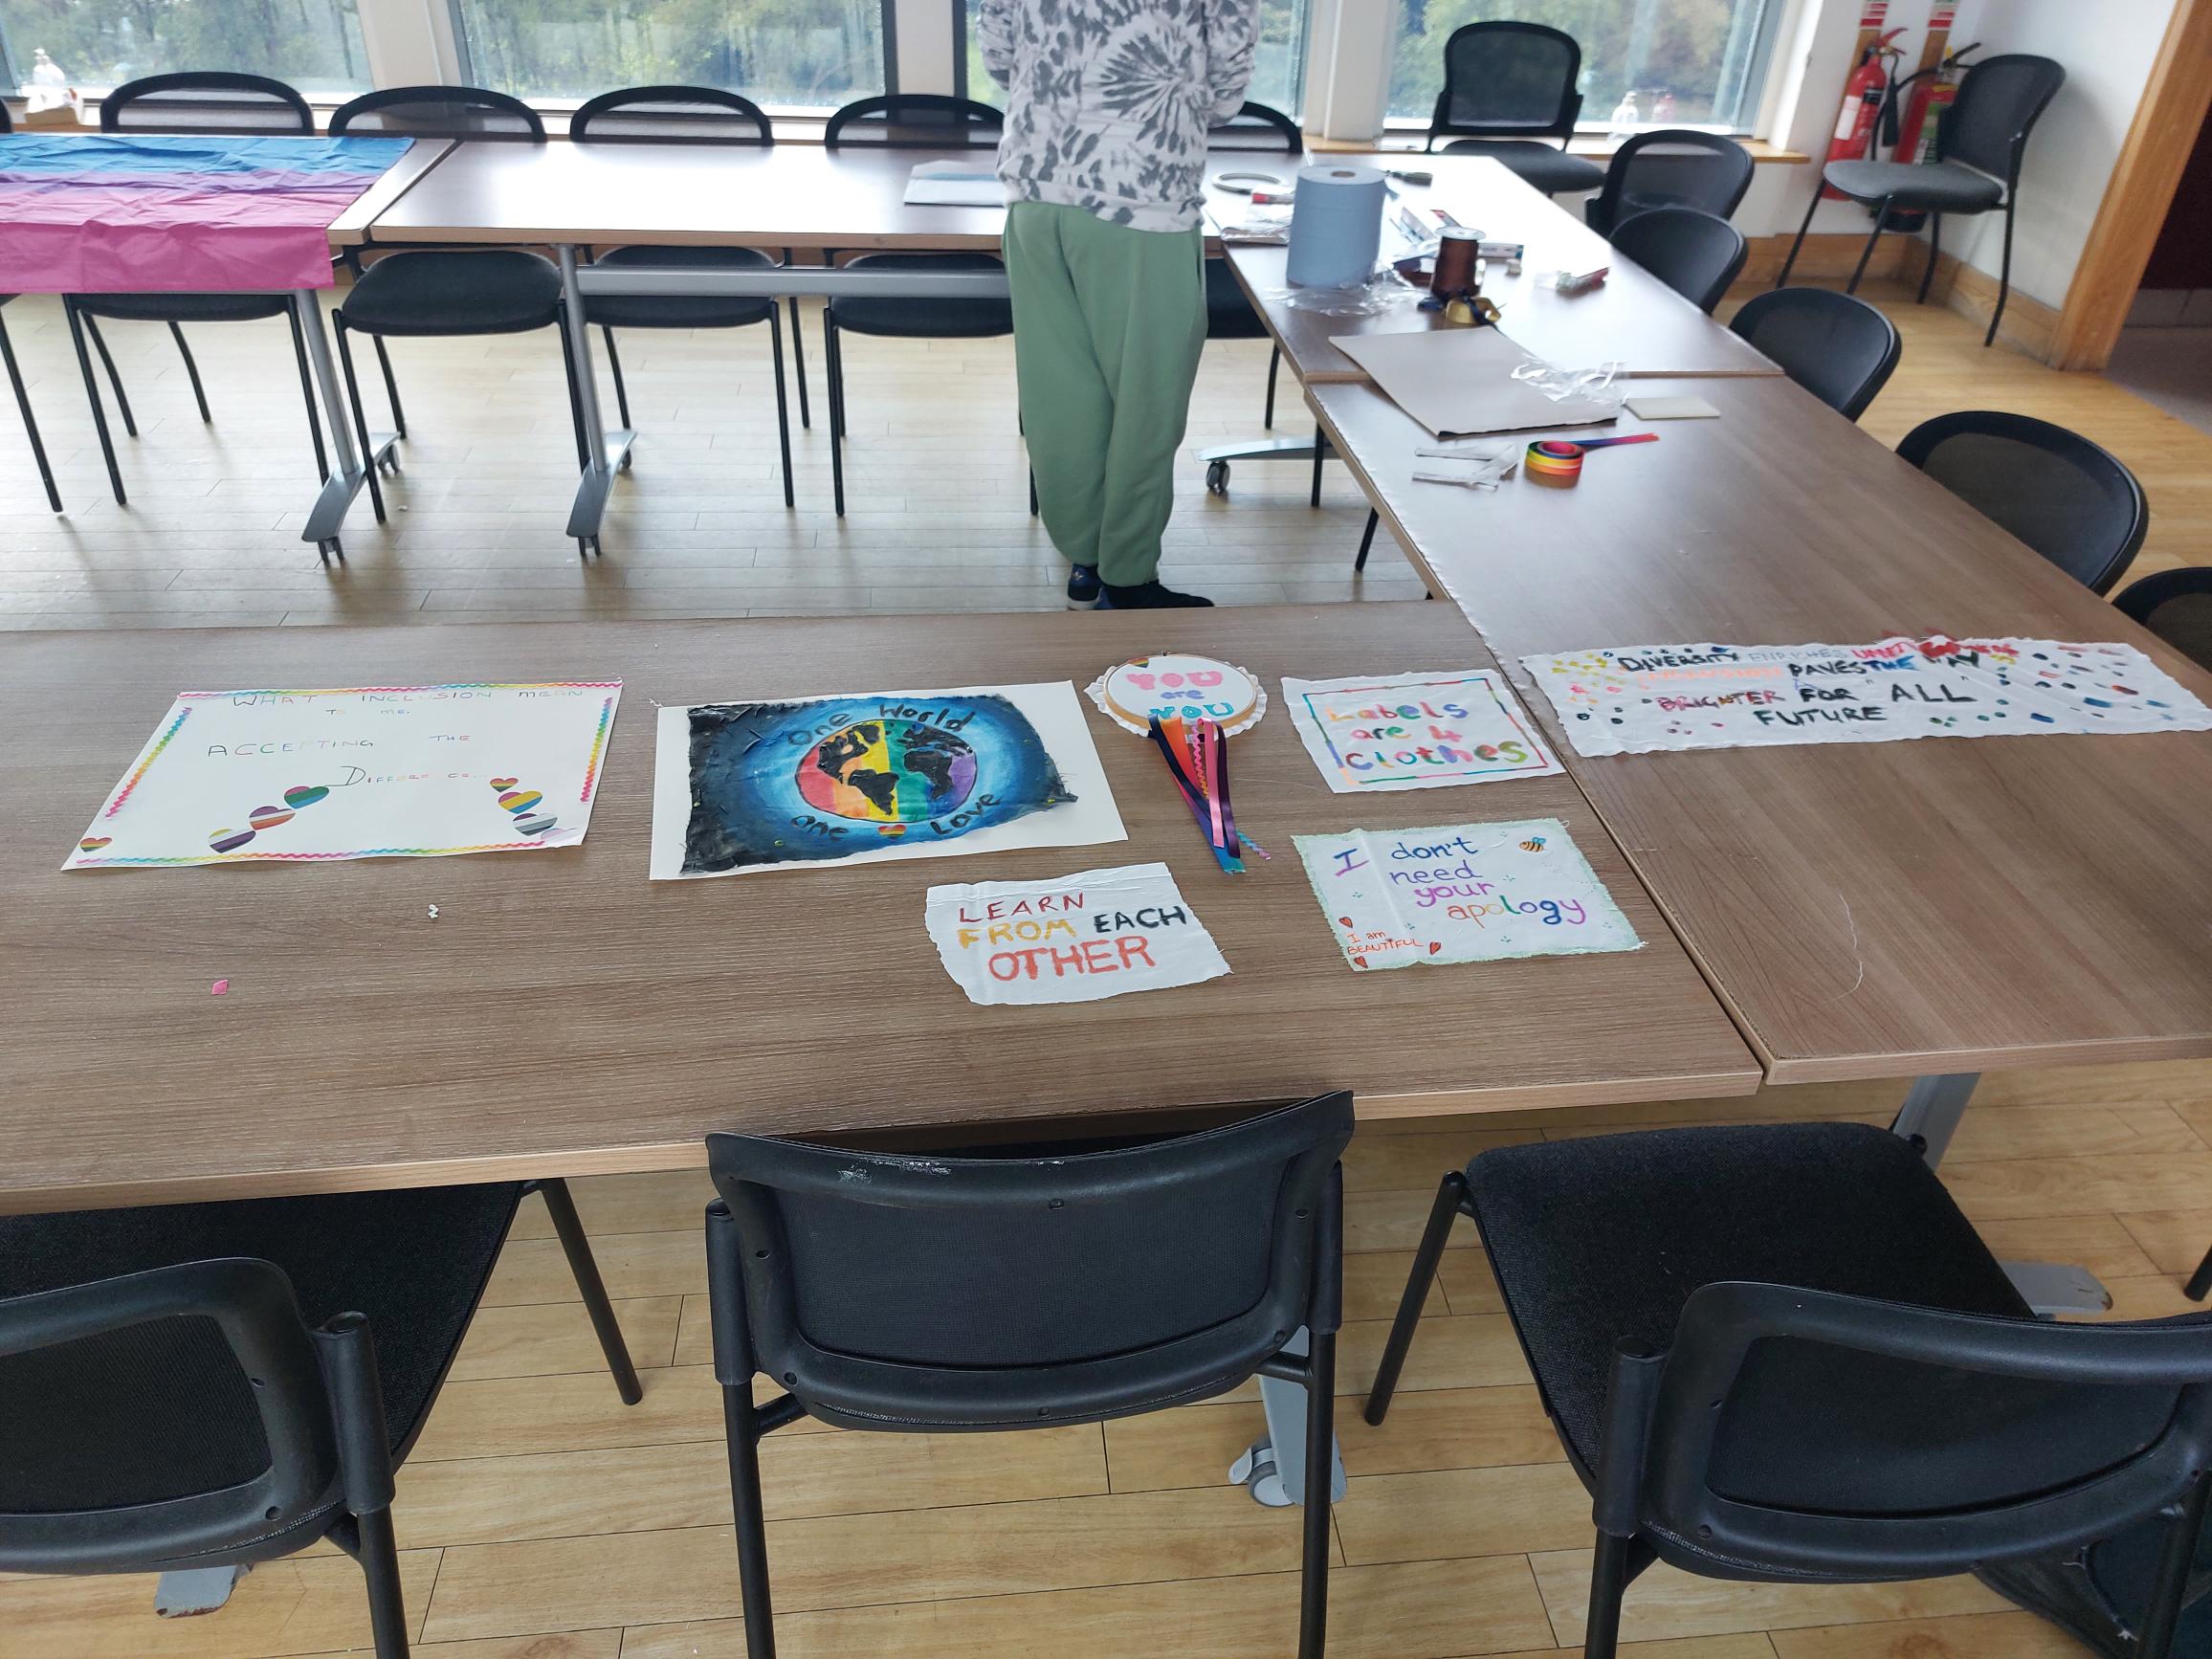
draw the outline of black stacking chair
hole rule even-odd
[[[85,347],[88,336],[107,374],[126,433],[137,437],[134,411],[96,320],[165,322],[181,356],[202,422],[212,421],[201,376],[181,326],[184,322],[226,322],[283,318],[288,321],[319,476],[328,477],[328,465],[305,341],[289,294],[153,292],[66,295],[63,303],[115,501],[124,504],[126,497],[103,404]],[[253,75],[197,71],[157,75],[129,81],[108,93],[100,105],[102,132],[265,136],[310,135],[315,131],[314,114],[300,94],[281,81]]]
[[[1445,46],[1445,81],[1436,102],[1425,147],[1431,150],[1444,139],[1446,152],[1481,154],[1496,160],[1547,196],[1599,189],[1605,172],[1587,159],[1569,155],[1561,146],[1573,137],[1582,100],[1578,85],[1581,62],[1580,43],[1563,32],[1544,25],[1513,21],[1484,21],[1466,24],[1451,33]]]
[[[2212,671],[2212,567],[2197,566],[2157,572],[2137,580],[2112,599],[2113,606],[2197,663]],[[2201,1300],[2212,1287],[2212,1256],[2190,1281],[2190,1296]]]
[[[2143,491],[2132,473],[2107,451],[2063,427],[2021,414],[1976,410],[1937,416],[1916,427],[1897,445],[1897,453],[2098,594],[2107,593],[2125,572],[2147,536],[2149,513]]]
[[[2212,1481],[2212,1317],[2097,1325],[2039,1322],[1912,1143],[1860,1123],[1648,1131],[1485,1152],[1441,1185],[1365,1415],[1382,1422],[1439,1255],[1457,1214],[1475,1218],[1524,1354],[1574,1469],[1593,1493],[1597,1532],[1584,1659],[1613,1659],[1624,1591],[1654,1559],[1701,1577],[1750,1582],[1860,1583],[1920,1580],[2013,1560],[2059,1556],[2164,1513],[2174,1516],[2157,1590],[2140,1634],[2139,1659],[2166,1659]]]
[[[1300,157],[1304,150],[1304,136],[1295,120],[1263,103],[1247,101],[1236,115],[1208,128],[1208,148]],[[1208,339],[1268,339],[1267,328],[1224,258],[1214,256],[1205,263]],[[1279,346],[1271,353],[1263,424],[1272,430],[1281,356]]]
[[[1731,218],[1749,188],[1755,166],[1748,151],[1733,138],[1689,129],[1662,129],[1633,135],[1616,151],[1605,173],[1600,193],[1583,204],[1588,226],[1610,238],[1614,229],[1637,213],[1665,206],[1693,208],[1724,220]]]
[[[838,517],[846,511],[842,450],[846,420],[841,335],[847,333],[911,339],[970,339],[1001,337],[1012,334],[1011,301],[1001,299],[902,299],[839,295],[824,303],[825,352],[831,398],[830,421],[834,504]],[[940,95],[896,94],[859,100],[833,112],[825,129],[824,144],[830,148],[869,145],[896,149],[995,148],[1003,130],[1003,112],[985,103]],[[866,254],[850,260],[850,268],[953,271],[1000,269],[1003,262],[994,254],[973,253]]]
[[[746,98],[718,89],[662,85],[611,91],[586,101],[570,119],[569,139],[577,143],[671,143],[768,146],[775,143],[768,117]],[[773,298],[666,296],[597,296],[586,300],[586,321],[602,325],[623,428],[632,426],[614,332],[614,328],[705,329],[742,327],[765,321],[770,329],[785,506],[795,506],[781,316]],[[717,270],[771,269],[777,261],[755,250],[717,246],[619,247],[593,254],[593,262],[602,266],[651,265]]]
[[[53,511],[59,513],[64,510],[6,324],[4,315],[0,315],[0,365],[4,365],[25,431]],[[4,103],[0,103],[0,135],[11,131],[11,122]],[[4,307],[15,295],[0,295],[0,307]]]
[[[0,1218],[0,1421],[7,1424],[8,1455],[0,1461],[0,1572],[86,1574],[245,1566],[296,1553],[328,1537],[364,1569],[378,1659],[406,1659],[409,1633],[390,1515],[394,1471],[411,1449],[467,1329],[526,1186],[500,1183]],[[564,1183],[541,1183],[624,1402],[636,1403],[640,1386]]]
[[[1618,224],[1608,238],[1617,252],[1639,264],[1710,316],[1740,271],[1748,254],[1744,237],[1727,221],[1696,208],[1669,205],[1642,210]]]
[[[1341,1153],[1353,1131],[1351,1095],[1338,1092],[1221,1129],[1118,1144],[1110,1149],[1009,1148],[984,1155],[910,1158],[727,1135],[708,1138],[719,1201],[707,1209],[706,1235],[716,1371],[723,1391],[748,1659],[773,1659],[775,1648],[757,1446],[761,1437],[806,1415],[843,1428],[908,1432],[996,1431],[1103,1421],[1208,1399],[1263,1373],[1304,1384],[1308,1401],[1300,1659],[1323,1653],[1333,1466],[1332,1391],[1341,1295]],[[773,1377],[788,1391],[756,1406],[754,1375]]]
[[[373,453],[351,354],[350,334],[366,334],[375,346],[397,437],[407,436],[404,410],[385,343],[387,337],[439,338],[508,334],[560,326],[563,316],[561,279],[553,262],[532,252],[505,249],[430,249],[394,252],[360,265],[352,288],[332,314],[339,354],[363,453],[376,519],[387,519],[379,480],[379,457]],[[343,104],[330,118],[330,134],[544,143],[543,122],[530,106],[505,94],[479,88],[429,85],[378,90]],[[604,442],[603,434],[584,432],[573,361],[564,337],[556,339],[566,380],[580,466],[590,454],[586,444]]]
[[[2053,60],[2027,55],[2003,55],[1970,64],[1936,129],[1933,159],[1926,163],[1843,161],[1826,163],[1822,177],[1826,186],[1875,210],[1874,223],[1846,292],[1854,292],[1891,212],[1930,214],[1929,252],[1917,297],[1925,301],[1937,260],[1942,216],[2002,210],[2004,223],[1999,296],[1985,334],[1985,347],[1993,342],[2008,298],[2015,206],[2025,145],[2033,128],[2065,81],[2065,69]],[[1815,190],[1775,287],[1785,285],[1823,194]]]
[[[1897,329],[1880,309],[1852,297],[1821,288],[1772,290],[1745,301],[1729,323],[1732,330],[1782,368],[1790,380],[1854,422],[1883,387],[1900,360],[1901,343]]]

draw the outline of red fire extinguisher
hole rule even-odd
[[[1935,128],[1930,117],[1955,101],[1960,70],[1967,55],[1979,49],[1979,42],[1960,48],[1945,56],[1933,70],[1925,70],[1897,83],[1891,98],[1904,97],[1903,111],[1894,144],[1894,160],[1910,163],[1925,160],[1924,143],[1932,147]]]
[[[1891,43],[1906,31],[1898,29],[1880,34],[1865,49],[1846,86],[1845,96],[1827,155],[1827,161],[1863,159],[1869,151],[1891,79],[1889,64],[1900,55]],[[1825,187],[1823,194],[1829,199],[1845,199],[1839,191]]]

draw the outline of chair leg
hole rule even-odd
[[[845,492],[842,451],[845,423],[844,391],[840,336],[832,316],[825,309],[824,318],[826,371],[829,379],[830,441],[832,463],[834,515],[842,519],[845,512]]]
[[[114,499],[120,505],[128,504],[100,392],[86,346],[85,324],[88,320],[82,317],[75,305],[64,299],[64,308],[108,476]]]
[[[84,326],[103,365],[127,435],[137,437],[139,433],[123,384],[98,324],[97,318],[86,312],[83,316]]]
[[[1886,198],[1876,212],[1873,225],[1846,290],[1847,294],[1854,295],[1887,221],[1889,204]]]
[[[1263,421],[1263,428],[1272,431],[1274,423],[1278,380],[1281,362],[1281,351],[1279,345],[1272,348],[1268,374]]]
[[[25,431],[52,509],[57,515],[65,510],[51,468],[50,463],[4,320],[0,318],[0,362],[4,364]]]
[[[2201,1472],[2181,1500],[2170,1531],[2139,1640],[2138,1659],[2169,1659],[2205,1518],[2208,1499],[2212,1499],[2212,1478]]]
[[[1330,1333],[1312,1335],[1307,1369],[1307,1415],[1305,1446],[1299,1659],[1322,1659],[1325,1648],[1328,1575],[1332,1546],[1331,1502],[1336,1454],[1333,1412],[1337,1336]]]
[[[1937,263],[1940,239],[1941,213],[1934,213],[1931,217],[1930,248],[1916,298],[1916,304],[1926,304],[1932,282]]]
[[[795,507],[795,498],[785,364],[781,308],[772,305],[767,315],[770,327],[784,497],[787,510]]]
[[[1816,188],[1784,263],[1773,285],[1776,290],[1786,285],[1808,231],[1812,219],[1823,197],[1823,190],[1816,182]]]
[[[408,434],[403,409],[397,388],[395,377],[384,338],[380,335],[371,337],[387,396],[387,405],[391,413],[396,435],[404,439]]]
[[[800,312],[796,295],[786,299],[790,327],[793,370],[797,383],[801,423],[803,429],[810,429],[810,411],[803,351],[803,341],[800,328]],[[787,266],[793,262],[793,249],[786,247],[784,251],[784,261]]]
[[[758,1457],[759,1430],[748,1381],[723,1386],[725,1425],[747,1659],[775,1659],[776,1651],[772,1620],[772,1604]]]
[[[1320,507],[1323,476],[1323,464],[1327,452],[1327,445],[1321,429],[1317,424],[1315,430],[1313,466],[1310,498],[1310,505],[1316,509]]]
[[[317,395],[299,314],[296,308],[287,307],[286,316],[299,377],[319,477],[326,483],[330,476],[327,454],[322,434],[321,418],[317,406]]]
[[[2001,267],[2000,292],[1984,339],[1985,349],[1994,343],[2007,301],[2009,290],[2009,274],[2013,246],[2014,225],[2013,204],[2008,194],[2004,209],[2004,228]]]
[[[211,417],[195,360],[178,322],[171,321],[166,324],[186,367],[190,387],[203,423],[211,423]]]
[[[1617,1659],[1621,1607],[1629,1578],[1628,1568],[1634,1540],[1601,1532],[1597,1535],[1582,1659]]]
[[[356,1517],[358,1559],[365,1579],[376,1659],[409,1659],[408,1625],[397,1553],[388,1508]]]
[[[626,385],[611,326],[602,328],[611,371],[618,406],[619,425],[625,429],[631,429],[632,425],[627,399]]]
[[[1368,1425],[1382,1425],[1399,1380],[1427,1296],[1435,1278],[1452,1226],[1464,1205],[1468,1185],[1463,1172],[1455,1170],[1446,1175],[1440,1183],[1393,1326],[1382,1356],[1364,1413]]]
[[[1036,518],[1039,513],[1039,504],[1033,468],[1028,471],[1028,500],[1029,517]]]
[[[360,393],[350,344],[350,335],[342,309],[332,314],[333,328],[342,371],[376,521],[383,524],[387,520],[379,480],[380,468],[376,462]],[[382,353],[381,338],[371,336]]]
[[[642,1397],[642,1389],[593,1254],[564,1180],[550,1177],[538,1183],[611,1373],[625,1405],[636,1405]]]
[[[1355,573],[1362,572],[1366,566],[1372,545],[1379,524],[1379,513],[1371,508],[1363,532],[1355,563]]]

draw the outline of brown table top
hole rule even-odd
[[[1131,838],[1119,844],[652,884],[646,879],[655,704],[1058,678],[1086,683],[1112,661],[1170,647],[1222,654],[1266,678],[1489,665],[1476,638],[1449,605],[1371,605],[1181,613],[19,634],[0,645],[0,683],[21,718],[0,772],[0,951],[11,981],[0,1020],[0,1210],[688,1166],[711,1128],[796,1133],[1075,1117],[1282,1098],[1345,1086],[1371,1116],[1749,1093],[1759,1076],[1748,1051],[1567,776],[1358,799],[1330,794],[1280,708],[1234,741],[1239,818],[1275,855],[1240,877],[1218,872],[1151,746],[1083,706]],[[387,684],[613,676],[627,684],[587,841],[542,854],[60,874],[59,860],[179,691],[253,684]],[[1645,941],[1642,951],[1358,975],[1343,962],[1291,843],[1294,832],[1530,817],[1561,818]],[[976,1007],[941,969],[923,926],[924,890],[937,883],[1045,877],[1163,858],[1234,971],[1183,991],[1045,1007]]]
[[[2203,827],[2212,821],[2212,733],[1917,741],[1567,759],[1576,776],[1777,1082],[2212,1055],[2212,883],[2203,878]],[[1859,643],[1897,633],[2005,634],[2135,643],[2201,697],[2212,697],[2212,678],[1787,381],[1738,379],[1683,383],[1724,411],[1720,419],[1657,423],[1660,443],[1593,455],[1571,491],[1515,479],[1486,495],[1409,480],[1425,433],[1372,387],[1316,386],[1308,399],[1432,585],[1455,598],[1525,691],[1518,656],[1605,645]],[[1526,702],[1558,734],[1549,702],[1531,692]]]
[[[1521,241],[1527,247],[1520,276],[1506,276],[1503,261],[1490,262],[1483,291],[1502,306],[1501,328],[1528,352],[1562,365],[1580,367],[1619,360],[1633,376],[1780,375],[1780,368],[1648,273],[1615,254],[1604,238],[1488,157],[1384,153],[1322,159],[1434,172],[1433,186],[1397,185],[1404,201],[1418,212],[1438,206],[1492,240]],[[1410,301],[1372,317],[1330,316],[1287,305],[1284,248],[1244,245],[1228,249],[1232,266],[1298,375],[1306,384],[1368,380],[1363,369],[1330,343],[1335,336],[1418,331],[1443,326],[1440,313],[1421,312]],[[1537,277],[1563,268],[1582,273],[1604,266],[1612,272],[1603,288],[1566,299],[1537,285]],[[1215,191],[1208,205],[1229,224],[1250,210]],[[1256,164],[1276,172],[1272,157]]]
[[[340,215],[329,228],[329,239],[334,247],[356,247],[368,241],[370,229],[378,215],[391,208],[437,166],[454,146],[453,141],[439,139],[416,139],[399,160]]]

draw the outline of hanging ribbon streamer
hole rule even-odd
[[[1150,719],[1148,736],[1163,756],[1171,775],[1224,872],[1244,873],[1243,853],[1247,849],[1263,859],[1270,856],[1262,847],[1239,835],[1230,802],[1227,738],[1218,722],[1206,718],[1187,722],[1178,716],[1164,720],[1156,716]]]
[[[1539,440],[1528,444],[1524,463],[1529,473],[1557,481],[1572,481],[1579,477],[1586,452],[1624,445],[1657,441],[1659,434],[1652,431],[1576,442],[1561,440]]]

